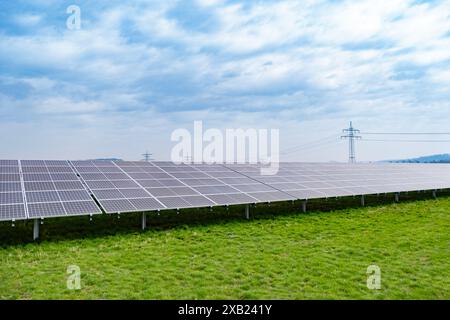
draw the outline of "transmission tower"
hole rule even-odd
[[[355,148],[355,140],[361,139],[361,136],[359,136],[360,130],[356,129],[353,128],[352,122],[350,122],[350,125],[348,129],[344,129],[343,132],[346,135],[341,136],[341,139],[348,139],[349,141],[349,163],[355,163],[356,161]]]
[[[154,160],[152,157],[153,154],[152,154],[147,151],[143,154],[141,155],[145,158],[142,160],[148,162]]]

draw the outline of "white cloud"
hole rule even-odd
[[[42,20],[42,16],[34,14],[22,14],[20,15],[16,15],[14,18],[14,20],[18,25],[26,27],[33,27],[39,25]]]
[[[104,107],[102,103],[97,101],[74,101],[69,99],[65,97],[50,97],[42,101],[38,102],[34,105],[35,110],[39,113],[50,114],[84,114],[101,111]]]
[[[0,60],[9,67],[7,76],[0,77],[0,105],[2,124],[14,120],[28,124],[28,132],[47,126],[50,121],[58,121],[60,133],[66,130],[75,146],[76,130],[82,130],[81,139],[95,136],[89,151],[94,155],[99,150],[105,155],[139,154],[148,147],[157,154],[168,155],[170,131],[181,126],[189,126],[193,120],[204,120],[207,125],[222,127],[282,127],[283,146],[290,146],[310,140],[319,133],[326,135],[337,132],[352,118],[358,125],[376,128],[400,126],[407,129],[409,123],[426,126],[445,127],[450,109],[448,101],[448,62],[450,58],[449,19],[449,1],[419,5],[411,0],[353,1],[262,1],[247,3],[207,0],[196,0],[191,10],[199,10],[204,19],[186,21],[184,13],[174,13],[180,3],[176,1],[122,3],[109,5],[107,10],[82,11],[86,21],[80,31],[71,31],[44,24],[45,20],[28,16],[30,25],[34,22],[37,30],[29,34],[1,33],[0,38]],[[302,160],[312,160],[329,155],[317,149]],[[364,149],[365,154],[375,157],[383,148]],[[408,68],[405,76],[397,69]],[[43,130],[42,137],[51,130]],[[80,157],[87,154],[78,150]],[[24,109],[30,113],[22,116]]]

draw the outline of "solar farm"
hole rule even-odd
[[[211,208],[221,206],[245,205],[245,216],[249,217],[249,205],[302,200],[302,210],[307,211],[307,200],[354,196],[361,196],[361,204],[364,205],[366,195],[393,193],[397,202],[401,193],[431,190],[435,198],[437,191],[450,188],[450,165],[416,164],[387,164],[281,163],[277,174],[270,176],[261,175],[260,165],[240,164],[176,164],[168,162],[25,160],[0,160],[0,221],[34,220],[33,238],[39,238],[40,221],[48,218],[106,214],[142,213],[142,228],[145,229],[147,213],[165,210],[179,210],[193,208]]]
[[[281,163],[277,175],[263,176],[259,165],[241,164],[175,164],[168,162],[18,160],[1,160],[0,165],[0,260],[4,271],[0,272],[0,299],[348,299],[449,299],[448,246],[450,167],[446,165],[420,164]],[[375,262],[383,270],[383,286],[381,290],[368,290],[366,286],[366,267]],[[66,266],[78,265],[82,271],[81,290],[67,290]]]

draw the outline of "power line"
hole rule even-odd
[[[392,139],[394,140],[384,139],[363,139],[360,141],[364,141],[381,142],[408,142],[415,143],[415,142],[419,143],[423,142],[423,143],[442,142],[450,142],[450,140],[406,140],[400,139],[402,140],[398,140]]]
[[[321,147],[335,143],[339,142],[339,140],[334,139],[331,141],[324,141],[324,142],[312,145],[307,145],[302,147],[295,150],[289,151],[279,152],[283,155],[288,155],[294,153],[319,147]]]
[[[450,135],[450,132],[361,132],[361,134],[370,135]]]
[[[285,149],[280,152],[280,154],[288,154],[305,149],[307,149],[311,147],[316,147],[317,145],[327,141],[334,140],[336,140],[337,137],[334,133],[333,135],[322,138],[314,141],[299,145],[288,148]]]
[[[349,139],[349,162],[351,163],[356,162],[356,150],[355,145],[356,140],[371,142],[381,142],[404,143],[450,143],[450,140],[441,140],[423,139],[419,140],[413,139],[366,139],[361,136],[364,135],[438,135],[450,135],[450,132],[361,132],[360,130],[353,128],[352,122],[350,122],[350,127],[342,131],[346,134],[340,137],[343,139]],[[337,140],[338,136],[334,134],[329,136],[310,142],[285,149],[279,152],[282,155],[288,155],[306,150],[312,149],[329,145],[333,143],[336,143],[340,140]]]

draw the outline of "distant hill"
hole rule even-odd
[[[93,160],[97,161],[122,161],[122,159],[116,158],[98,158]]]
[[[399,163],[450,163],[450,154],[437,154],[439,155],[434,155],[426,156],[415,158],[399,160],[392,160],[384,161],[382,162]]]

